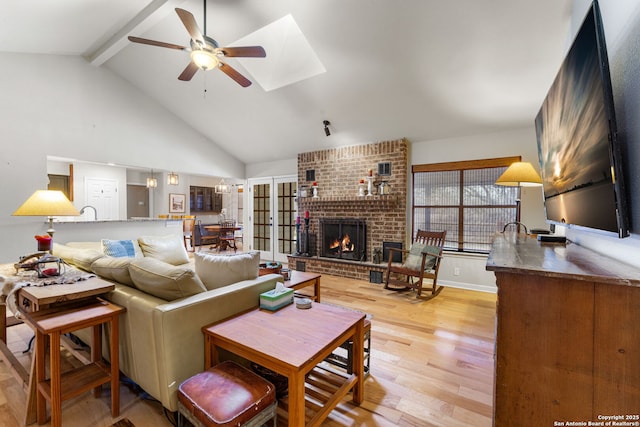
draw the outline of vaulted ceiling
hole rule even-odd
[[[413,142],[494,132],[531,125],[562,60],[569,38],[571,0],[304,0],[207,0],[207,33],[225,47],[283,17],[290,15],[327,71],[273,90],[265,90],[242,62],[230,57],[227,62],[255,83],[244,89],[218,70],[199,71],[189,83],[176,79],[190,60],[188,52],[130,43],[126,37],[132,35],[187,46],[190,38],[174,10],[177,6],[193,13],[200,28],[204,29],[203,0],[3,0],[0,4],[0,51],[84,56],[91,66],[105,67],[130,82],[229,153],[247,163],[294,157],[300,152],[407,137]],[[290,59],[296,53],[270,48],[265,59],[248,59],[286,66],[273,68],[274,78],[280,79],[300,65]],[[325,136],[322,122],[329,119],[331,136]]]

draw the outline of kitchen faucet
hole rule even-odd
[[[86,208],[90,208],[93,209],[94,213],[94,220],[98,221],[96,220],[98,219],[97,214],[97,209],[94,207],[90,205],[86,205],[81,208],[79,212],[81,216],[85,212]]]

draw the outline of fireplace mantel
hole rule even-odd
[[[380,210],[393,209],[397,207],[397,196],[393,194],[388,195],[381,195],[356,197],[337,197],[315,198],[311,197],[303,198],[298,198],[298,205],[301,210],[317,208],[322,208],[323,210],[340,209],[347,207],[366,207],[369,209],[378,209]]]

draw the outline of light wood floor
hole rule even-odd
[[[365,311],[373,315],[372,326],[371,374],[365,383],[365,400],[360,407],[353,406],[346,398],[332,413],[322,426],[444,426],[448,427],[467,426],[491,426],[494,359],[495,294],[446,288],[433,300],[417,301],[411,292],[401,293],[384,290],[382,285],[330,276],[322,276],[322,301]],[[63,425],[68,426],[106,427],[118,420],[110,417],[109,394],[107,389],[98,400],[89,393],[63,403]],[[163,414],[161,405],[123,384],[121,388],[121,418],[126,417],[138,427],[151,426],[172,426]],[[0,427],[21,426],[24,412],[24,392],[3,363],[0,363]],[[32,334],[27,327],[20,325],[9,329],[10,348],[16,353],[21,353]],[[29,362],[28,355],[23,357],[25,365]]]

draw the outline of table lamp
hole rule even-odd
[[[79,216],[80,214],[76,208],[61,191],[47,190],[37,190],[11,215],[16,216],[48,216],[49,226],[47,232],[52,238],[55,231],[53,227],[53,221],[54,217],[63,216]]]
[[[514,162],[507,168],[503,174],[499,177],[495,183],[497,185],[508,186],[525,187],[542,186],[542,180],[539,175],[533,167],[531,163],[527,162]],[[525,233],[529,234],[526,226],[520,222],[521,199],[517,198],[516,201],[516,218],[515,222],[505,224],[503,231],[511,224],[516,224],[518,227],[518,232],[521,224],[525,229]]]

